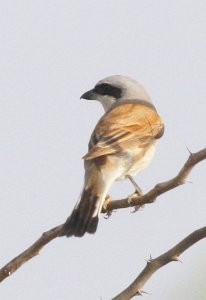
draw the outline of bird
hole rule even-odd
[[[81,98],[88,100],[96,100],[102,104],[105,112],[98,122],[93,131],[89,142],[87,155],[83,156],[85,172],[83,188],[80,197],[71,214],[67,219],[62,228],[62,235],[80,237],[87,233],[94,234],[97,229],[99,217],[102,207],[111,187],[115,181],[129,178],[134,183],[133,177],[147,166],[150,162],[155,152],[158,141],[162,136],[164,132],[164,123],[162,119],[158,114],[156,109],[150,97],[142,85],[135,80],[127,76],[119,75],[112,75],[97,82],[94,88],[83,94]],[[142,191],[138,190],[139,194]]]

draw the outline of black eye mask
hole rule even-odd
[[[98,94],[102,95],[106,95],[111,96],[117,99],[121,97],[121,94],[122,92],[120,88],[113,86],[107,83],[101,83],[103,84],[96,85],[94,91]]]

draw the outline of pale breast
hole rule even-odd
[[[134,155],[134,162],[132,166],[128,171],[128,175],[134,176],[135,175],[141,171],[148,166],[148,165],[152,159],[154,155],[156,149],[157,141],[154,141],[148,148],[141,151],[136,157]]]
[[[128,167],[127,171],[124,173],[125,174],[118,179],[122,179],[124,178],[128,175],[133,176],[140,172],[141,171],[148,166],[154,155],[156,149],[157,141],[154,141],[153,143],[148,146],[141,149],[137,149],[136,153],[133,153],[132,158],[132,162]]]

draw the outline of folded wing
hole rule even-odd
[[[113,108],[104,115],[97,124],[91,137],[89,147],[89,151],[83,158],[86,160],[94,159],[100,156],[112,154],[119,152],[132,150],[133,147],[140,147],[153,142],[154,140],[159,138],[163,135],[164,129],[163,123],[153,106],[136,103],[124,103]]]

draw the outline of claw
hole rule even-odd
[[[134,197],[134,194],[131,195],[127,197],[129,198],[127,200],[130,205]]]
[[[105,214],[104,218],[107,219],[109,219],[111,216],[113,212],[114,211],[109,211]]]
[[[136,213],[138,211],[143,209],[145,205],[137,205],[135,206],[134,207],[134,208],[132,212],[132,213]],[[142,194],[141,195],[137,192],[136,191],[134,195],[133,193],[133,198],[136,197],[140,197]]]
[[[143,209],[145,205],[138,205],[136,206],[135,206],[133,211],[132,212],[132,213],[136,213],[138,211]]]
[[[130,205],[132,201],[137,198],[141,196],[142,195],[138,195],[140,194],[136,192],[135,193],[129,196],[128,196],[127,200]],[[138,211],[144,207],[144,205],[137,205],[133,208],[135,209],[132,211],[130,212],[134,213]]]

